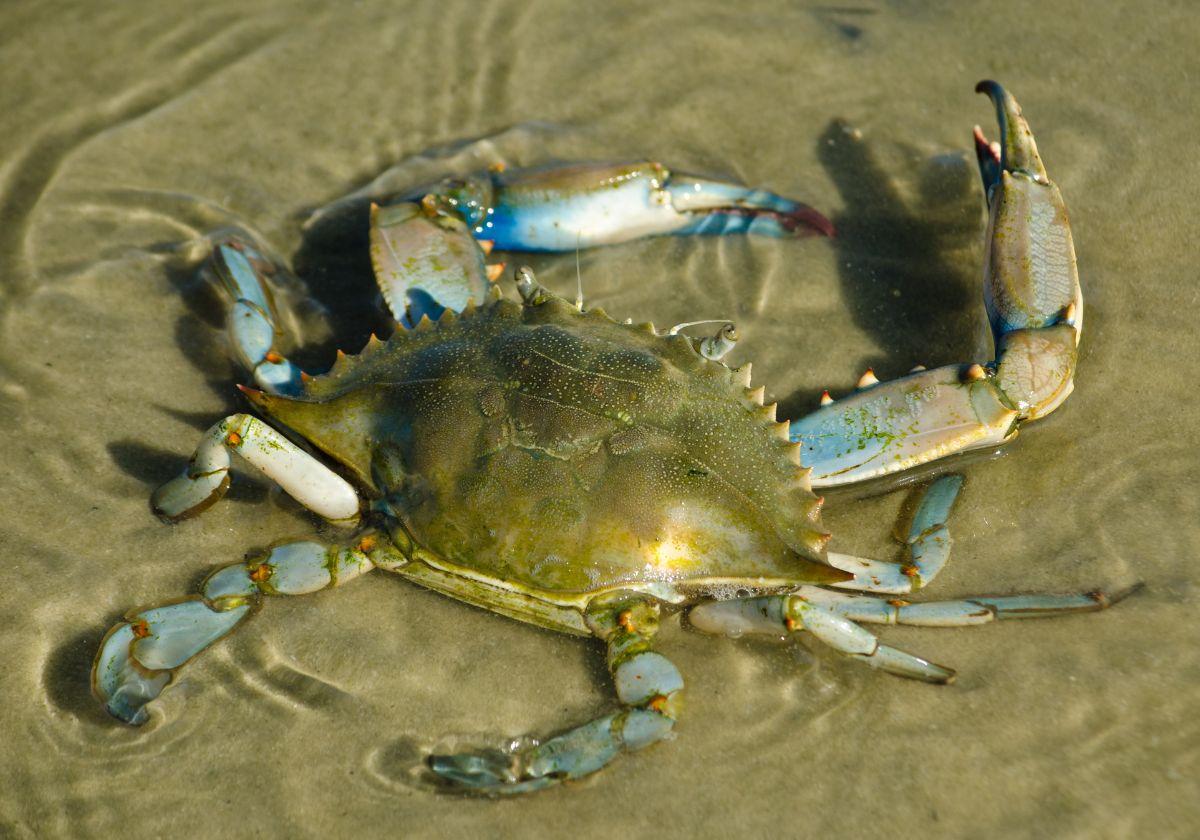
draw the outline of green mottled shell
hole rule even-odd
[[[311,380],[302,399],[257,396],[258,405],[344,465],[365,485],[384,499],[415,545],[464,573],[553,598],[658,581],[676,585],[718,580],[825,582],[845,577],[822,562],[826,536],[818,522],[819,505],[783,424],[774,423],[774,406],[761,406],[761,391],[747,391],[749,374],[700,357],[687,336],[657,336],[652,327],[620,325],[598,310],[583,313],[559,298],[547,295],[541,303],[524,305],[496,298],[484,306],[369,345],[359,356],[341,358],[330,374]]]

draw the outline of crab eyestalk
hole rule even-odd
[[[990,96],[997,110],[1001,141],[990,143],[977,126],[974,139],[989,210],[984,271],[984,298],[996,345],[995,361],[987,365],[963,364],[928,371],[921,369],[887,384],[864,375],[855,394],[835,402],[823,397],[821,409],[791,424],[791,438],[803,444],[802,463],[813,468],[813,486],[846,484],[896,472],[952,454],[1002,444],[1014,436],[1022,422],[1044,416],[1061,404],[1072,390],[1083,307],[1071,234],[1062,195],[1048,176],[1028,126],[1015,99],[994,81],[983,81],[975,89]]]
[[[543,286],[537,281],[533,269],[528,266],[520,266],[514,272],[514,280],[518,293],[526,305],[537,306],[547,301],[551,296]]]
[[[715,361],[719,361],[733,349],[739,338],[735,325],[731,322],[727,322],[713,335],[702,339],[699,343],[699,351],[705,358]]]

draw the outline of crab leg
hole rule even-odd
[[[227,317],[227,327],[235,357],[260,387],[272,393],[294,395],[301,391],[301,371],[278,350],[281,337],[279,313],[266,278],[283,270],[276,262],[265,257],[256,247],[240,237],[231,236],[215,241],[210,260],[212,267],[232,302]]]
[[[875,636],[829,606],[826,602],[808,597],[810,589],[823,595],[831,594],[813,587],[802,587],[797,593],[705,603],[694,607],[688,615],[690,624],[703,632],[720,635],[741,636],[744,632],[774,635],[808,630],[813,636],[838,651],[886,672],[927,682],[944,684],[954,681],[955,671],[879,643]]]
[[[907,563],[897,564],[828,551],[827,558],[831,565],[855,575],[853,579],[835,584],[839,588],[893,594],[908,593],[929,585],[948,561],[952,543],[947,523],[949,513],[962,487],[963,479],[961,475],[948,475],[939,478],[922,491],[921,499],[914,514],[904,543],[909,554]]]
[[[671,171],[657,162],[640,162],[620,164],[586,163],[558,167],[507,172],[501,169],[463,179],[450,179],[433,188],[430,197],[460,214],[477,238],[492,242],[501,250],[534,251],[565,251],[627,242],[644,236],[750,233],[778,236],[833,235],[832,225],[824,216],[807,206],[766,191]]]
[[[836,650],[887,672],[932,683],[950,683],[956,672],[879,643],[873,635],[854,622],[942,627],[969,626],[1005,619],[1049,617],[1101,610],[1113,605],[1137,589],[1132,587],[1110,595],[1100,592],[1070,595],[1033,595],[998,597],[976,597],[959,600],[912,604],[834,591],[803,585],[795,593],[708,603],[692,608],[688,621],[703,632],[735,636],[750,633],[774,635],[805,630]]]
[[[236,452],[279,485],[304,506],[334,523],[352,525],[358,522],[360,501],[356,491],[347,481],[262,421],[248,414],[237,414],[225,418],[212,426],[205,434],[183,473],[157,489],[151,498],[155,513],[168,520],[175,521],[200,512],[220,499],[229,485],[230,452]]]
[[[996,597],[974,597],[956,600],[914,603],[894,599],[885,600],[864,595],[835,592],[814,587],[803,587],[796,593],[854,622],[934,627],[970,626],[1000,620],[1050,617],[1070,613],[1100,611],[1122,600],[1138,587],[1133,587],[1110,594],[1100,591],[1077,594],[1042,594]]]
[[[128,724],[143,724],[149,719],[144,706],[159,695],[185,663],[230,632],[260,606],[263,595],[301,595],[340,585],[371,570],[377,541],[368,534],[353,547],[332,546],[310,541],[290,542],[272,548],[265,556],[226,566],[211,574],[202,585],[201,594],[178,602],[128,613],[123,621],[109,631],[99,649],[92,670],[93,691],[109,712]]]
[[[803,463],[813,468],[813,486],[841,485],[896,472],[954,453],[1001,444],[1014,437],[1021,423],[1053,412],[1071,392],[1082,319],[1082,301],[1071,234],[1061,193],[1047,176],[1028,127],[1015,100],[997,83],[985,80],[976,87],[994,100],[1001,128],[1001,142],[993,147],[976,128],[976,148],[987,193],[989,216],[984,281],[985,302],[995,338],[996,360],[988,365],[966,364],[918,371],[882,385],[869,370],[862,378],[855,394],[835,402],[826,394],[818,411],[791,423],[791,439],[803,443]]]
[[[659,608],[654,602],[631,600],[589,611],[588,620],[595,633],[606,642],[608,665],[622,709],[552,738],[526,750],[512,754],[496,751],[429,756],[429,768],[455,791],[488,795],[516,794],[541,789],[566,780],[579,778],[602,769],[623,750],[636,751],[665,738],[672,730],[684,681],[670,660],[650,648],[658,626]]]

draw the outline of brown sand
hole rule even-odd
[[[1197,14],[1189,2],[958,4],[874,1],[845,8],[776,2],[605,4],[292,3],[118,4],[11,4],[0,12],[0,317],[0,417],[5,465],[1,519],[0,837],[284,836],[767,836],[1186,837],[1200,832],[1200,654],[1195,643],[1198,539],[1195,257]],[[955,556],[930,597],[1148,585],[1109,613],[962,630],[887,630],[888,641],[960,669],[958,684],[940,689],[885,676],[814,648],[716,640],[669,626],[663,642],[690,682],[677,739],[626,759],[592,780],[513,802],[470,801],[436,795],[413,783],[412,769],[425,750],[549,733],[607,709],[611,699],[598,647],[508,621],[378,574],[337,592],[272,602],[252,624],[190,665],[141,730],[111,722],[88,693],[88,670],[99,639],[124,610],[193,592],[204,572],[276,539],[312,533],[312,517],[243,472],[225,504],[173,528],[150,515],[148,493],[182,465],[203,427],[237,407],[214,298],[180,266],[178,246],[219,225],[240,223],[294,256],[304,213],[432,146],[501,133],[494,147],[512,162],[650,155],[680,167],[735,175],[825,208],[842,231],[838,241],[656,240],[582,255],[587,299],[615,314],[667,322],[733,316],[744,338],[738,349],[790,417],[806,411],[822,388],[847,389],[868,363],[881,375],[978,357],[982,213],[969,129],[994,124],[989,104],[971,88],[982,77],[1000,78],[1020,99],[1071,209],[1088,310],[1076,393],[1059,413],[1027,430],[1003,459],[967,465],[968,489],[954,516]],[[903,495],[830,501],[835,547],[892,558],[888,533]],[[306,275],[338,313],[337,334],[354,349],[370,328],[360,256],[344,274],[317,259]],[[571,257],[534,262],[551,288],[574,290]]]

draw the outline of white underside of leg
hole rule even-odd
[[[241,439],[235,443],[227,434],[226,439],[231,449],[236,452],[274,481],[290,495],[306,507],[325,518],[334,521],[357,522],[359,507],[359,498],[353,487],[345,480],[264,422],[249,415],[237,415],[239,421],[229,429]]]

